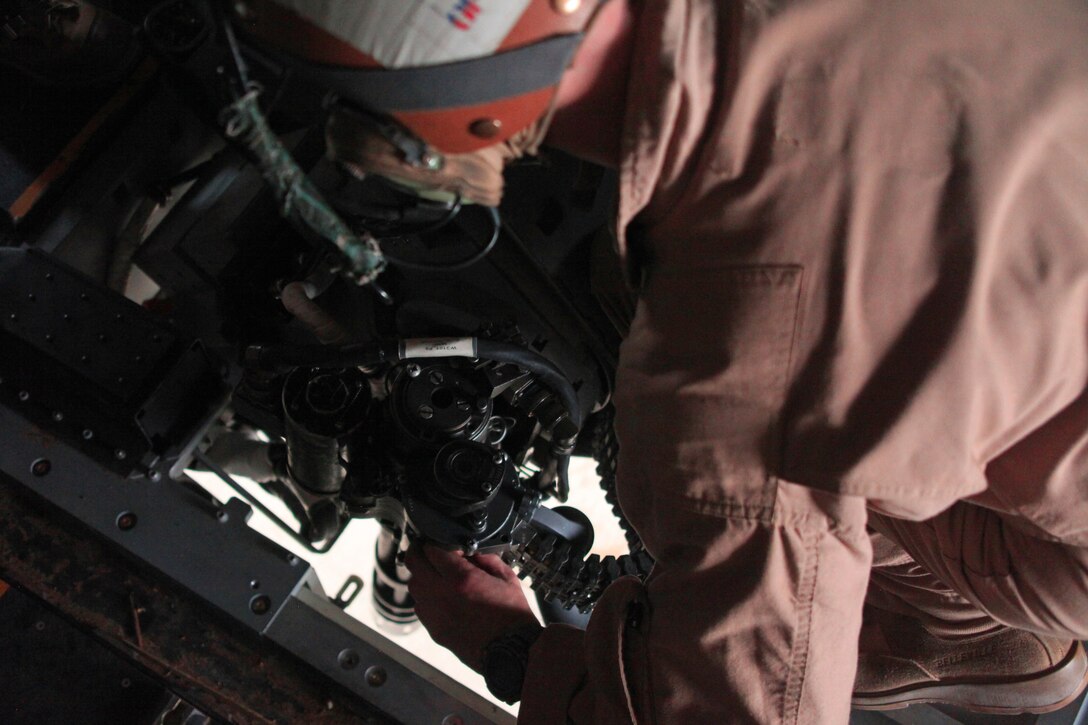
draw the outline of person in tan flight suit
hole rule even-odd
[[[512,572],[499,559],[423,547],[408,554],[418,615],[437,640],[480,671],[497,645],[526,654],[519,720],[526,723],[846,722],[850,706],[877,708],[934,700],[991,712],[1048,711],[1071,701],[1085,686],[1088,664],[1080,639],[1088,638],[1088,8],[1076,0],[617,0],[606,3],[526,0],[512,5],[541,24],[551,15],[571,17],[585,36],[553,95],[485,143],[462,149],[410,113],[390,115],[449,158],[443,171],[353,151],[332,119],[332,153],[350,166],[494,199],[501,190],[501,163],[529,142],[512,134],[540,118],[554,99],[548,142],[620,171],[617,242],[639,297],[636,317],[621,352],[616,394],[620,502],[658,564],[646,584],[625,578],[605,592],[586,630],[536,624]],[[398,55],[327,19],[307,19],[383,68],[448,61]],[[447,18],[457,30],[505,11],[503,3],[461,1]],[[492,56],[528,27],[523,22],[498,42],[467,52]]]

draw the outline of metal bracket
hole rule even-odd
[[[411,723],[513,724],[514,717],[348,616],[325,597],[309,564],[262,536],[245,524],[253,510],[237,498],[218,508],[176,480],[123,479],[0,404],[0,471],[85,523],[97,533],[192,592],[247,629],[283,646],[327,677],[399,720]]]

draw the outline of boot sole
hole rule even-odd
[[[914,685],[876,693],[855,693],[852,699],[853,708],[863,710],[894,710],[917,704],[931,703],[946,704],[977,712],[991,714],[1043,714],[1061,709],[1076,699],[1088,684],[1088,657],[1082,644],[1078,641],[1064,659],[1052,668],[1023,679],[992,680],[985,683],[966,681],[949,681],[938,683]],[[1065,693],[1055,700],[1056,693]]]

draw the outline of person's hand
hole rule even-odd
[[[405,563],[412,575],[407,587],[415,602],[417,616],[435,641],[453,652],[467,665],[478,672],[482,671],[485,647],[497,637],[523,625],[538,622],[529,607],[517,575],[498,556],[482,554],[467,557],[460,552],[446,551],[436,547],[414,545],[406,554]]]

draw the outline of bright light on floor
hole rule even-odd
[[[459,661],[452,653],[436,644],[421,627],[409,633],[392,633],[379,619],[371,602],[371,580],[374,564],[374,545],[379,527],[374,520],[352,520],[331,551],[317,555],[304,548],[258,511],[254,511],[249,523],[251,527],[311,564],[328,596],[334,597],[353,575],[364,582],[362,590],[345,611],[360,622],[380,633],[393,643],[414,654],[515,715],[518,707],[496,701],[487,690],[482,678]],[[594,461],[577,457],[570,463],[571,495],[567,504],[584,511],[593,523],[595,531],[594,553],[616,555],[625,552],[624,538],[598,485]],[[237,497],[230,487],[211,473],[189,471],[190,476],[221,503]],[[291,522],[286,506],[251,481],[240,479],[241,483],[279,517]],[[535,610],[535,600],[526,584],[527,595]]]

